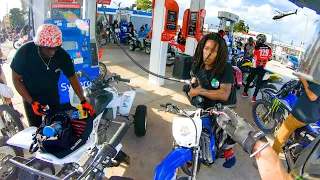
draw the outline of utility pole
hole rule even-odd
[[[299,62],[301,59],[302,51],[305,41],[306,34],[307,30],[308,22],[308,15],[304,14],[307,18],[305,29],[302,43],[301,44],[300,51],[298,59]]]

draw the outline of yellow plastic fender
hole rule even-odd
[[[253,67],[253,63],[251,62],[247,62],[243,64],[242,63],[242,67]]]
[[[270,77],[271,81],[276,82],[280,82],[284,79],[282,77],[277,74],[272,73],[271,75],[270,73]]]

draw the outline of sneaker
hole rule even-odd
[[[252,97],[251,102],[254,102],[252,103],[256,102],[256,97]]]
[[[245,91],[242,95],[242,97],[245,97],[243,98],[248,97],[248,93],[246,92]]]

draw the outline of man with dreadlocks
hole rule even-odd
[[[229,102],[233,101],[234,104],[236,100],[235,91],[233,87],[234,81],[234,74],[232,66],[227,62],[228,58],[228,48],[226,43],[224,39],[218,34],[212,34],[212,33],[204,36],[197,46],[196,51],[193,57],[193,65],[191,74],[195,77],[192,78],[193,88],[189,92],[190,99],[196,96],[202,96],[204,100],[202,109],[206,109],[210,107],[214,107],[217,103],[230,104]],[[232,150],[230,147],[232,147],[233,142],[230,142],[224,145],[224,155],[226,162],[222,165],[227,168],[231,168],[235,164],[236,160]],[[235,93],[231,93],[233,88]]]

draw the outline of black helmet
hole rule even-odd
[[[256,37],[258,43],[263,43],[267,41],[265,40],[267,40],[265,35],[263,34],[258,34]]]
[[[249,42],[253,42],[253,38],[251,37],[249,37],[248,40]]]

